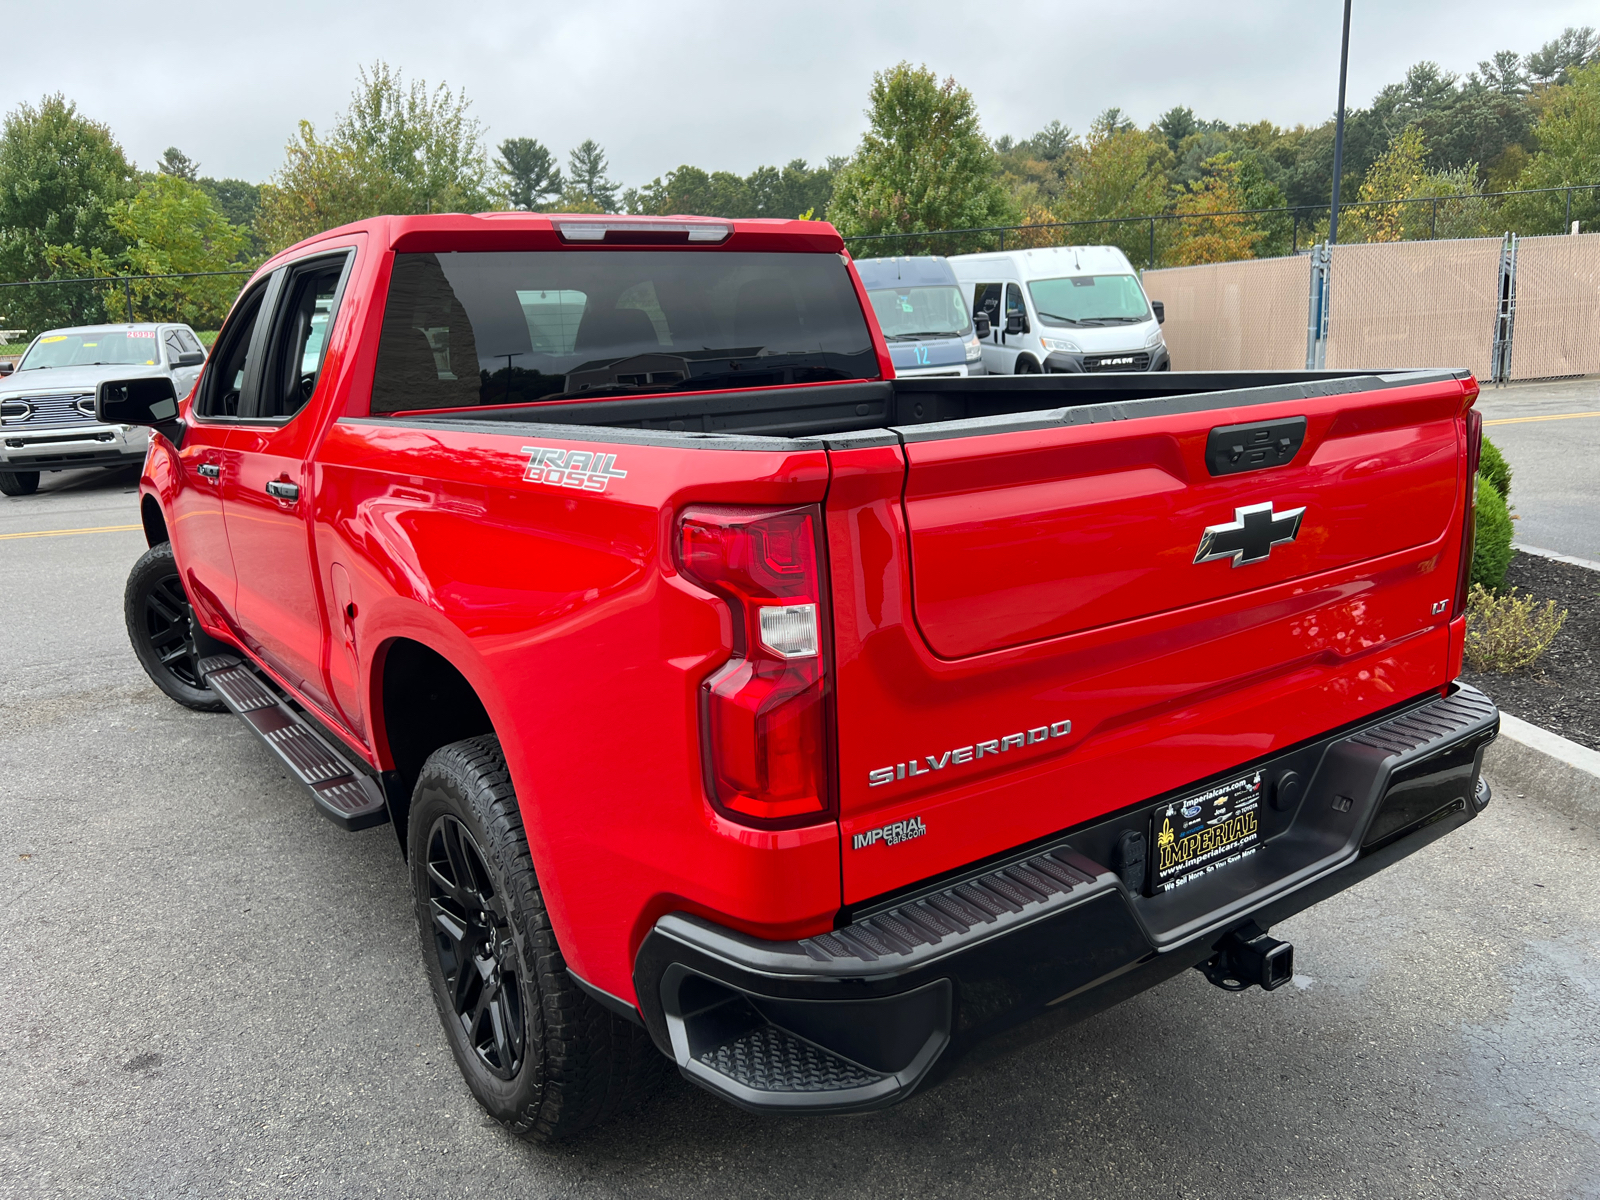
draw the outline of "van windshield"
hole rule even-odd
[[[754,387],[878,378],[880,371],[864,312],[839,255],[687,250],[570,250],[397,254],[380,339],[371,403],[372,413],[519,403],[575,397]]]
[[[972,324],[959,288],[953,284],[889,288],[869,291],[869,297],[885,337],[890,341],[963,336],[970,332]]]
[[[1028,285],[1038,317],[1046,325],[1075,326],[1111,325],[1141,322],[1151,319],[1149,307],[1138,280],[1131,274],[1080,276],[1031,281]]]

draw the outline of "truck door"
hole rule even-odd
[[[309,403],[316,391],[335,307],[352,252],[343,249],[285,267],[264,350],[259,388],[249,418],[237,436],[238,468],[224,489],[229,537],[239,578],[235,608],[238,624],[249,648],[292,687],[317,706],[331,710],[322,670],[324,629],[311,552],[310,521],[313,506],[308,461],[316,438],[318,407]]]
[[[270,306],[276,283],[275,276],[258,284],[237,302],[218,339],[191,411],[192,422],[177,453],[180,477],[171,502],[170,537],[190,597],[209,626],[234,626],[235,566],[224,524],[223,493],[238,470],[237,452],[232,442],[257,386],[265,323],[259,317]]]

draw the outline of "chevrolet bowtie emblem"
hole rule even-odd
[[[1194,560],[1196,564],[1223,558],[1231,558],[1233,567],[1266,560],[1274,546],[1295,541],[1306,508],[1298,508],[1274,514],[1272,502],[1236,507],[1233,522],[1206,527]]]

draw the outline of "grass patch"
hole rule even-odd
[[[1549,649],[1567,620],[1568,610],[1557,608],[1554,599],[1541,604],[1529,594],[1518,596],[1515,586],[1502,595],[1474,583],[1470,591],[1466,612],[1467,622],[1465,658],[1474,671],[1506,673],[1532,665]]]

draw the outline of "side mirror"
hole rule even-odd
[[[189,367],[202,365],[206,358],[204,351],[186,351],[177,355],[174,365],[178,367]]]
[[[161,375],[120,381],[103,381],[97,386],[95,396],[95,416],[100,423],[150,426],[161,429],[177,422],[178,404],[175,389],[170,377]]]
[[[1152,300],[1151,305],[1158,324],[1164,324],[1165,316],[1164,302],[1160,300]]]
[[[1020,313],[1012,313],[1007,315],[1005,329],[1006,335],[1014,335],[1023,333],[1026,329],[1026,317]]]
[[[0,363],[0,377],[9,376],[15,371],[15,363],[10,361],[4,361]]]
[[[980,339],[989,338],[991,330],[988,312],[980,309],[973,317],[975,334]]]

